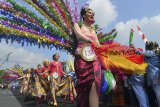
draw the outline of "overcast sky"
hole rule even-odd
[[[138,47],[144,48],[144,43],[138,33],[137,26],[138,25],[140,26],[142,30],[145,34],[148,39],[149,40],[158,41],[160,44],[160,29],[159,31],[160,25],[160,7],[159,9],[160,0],[89,0],[88,2],[91,8],[95,11],[95,15],[96,23],[100,25],[103,29],[103,33],[108,32],[114,28],[116,28],[118,32],[118,37],[117,35],[116,41],[120,42],[122,44],[128,45],[129,35],[131,27],[135,31],[134,36],[133,43]],[[11,52],[13,52],[12,53],[9,58],[9,62],[4,63],[1,67],[1,69],[4,69],[8,67],[12,67],[14,64],[18,63],[26,68],[31,67],[36,67],[37,64],[41,63],[44,59],[52,60],[52,56],[53,54],[58,52],[61,56],[60,60],[62,61],[66,61],[68,57],[68,55],[64,52],[55,50],[55,49],[51,50],[40,48],[42,49],[38,49],[37,46],[20,47],[22,46],[16,43],[12,44],[11,43],[7,44],[3,41],[0,44],[0,59],[1,57],[0,63],[2,63],[5,59],[6,58],[1,58],[4,56]],[[79,9],[88,0],[78,0],[79,4]],[[20,1],[22,0],[17,0],[23,5],[24,3]]]

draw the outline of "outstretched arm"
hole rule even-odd
[[[42,75],[48,72],[48,70],[45,70],[44,72],[39,75]]]

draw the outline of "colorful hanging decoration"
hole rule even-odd
[[[42,1],[40,0],[25,0],[26,5],[30,5],[33,9],[33,11],[27,9],[25,5],[24,4],[22,5],[12,0],[7,0],[0,3],[0,40],[5,39],[7,43],[10,38],[12,44],[15,40],[16,41],[23,46],[26,44],[26,45],[30,44],[31,45],[36,45],[40,48],[41,47],[47,47],[50,49],[55,48],[60,50],[64,50],[72,54],[73,54],[74,50],[73,41],[74,43],[74,35],[72,35],[73,24],[77,21],[79,17],[78,10],[78,4],[76,0],[73,0],[74,7],[69,4],[73,1],[61,0],[53,0],[55,1],[49,0]],[[37,12],[40,14],[42,15],[38,15]]]

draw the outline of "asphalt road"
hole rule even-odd
[[[16,98],[11,91],[7,89],[3,90],[0,89],[0,107],[22,107],[18,100]]]
[[[30,98],[26,101],[24,101],[24,97],[20,95],[18,90],[15,90],[11,92],[11,91],[7,89],[1,90],[0,88],[0,107],[52,107],[54,106],[49,106],[45,103],[41,103],[37,105],[34,99],[35,98]],[[57,98],[58,102],[58,107],[76,107],[76,103],[71,103],[70,101],[66,101],[60,98]]]
[[[27,101],[24,101],[24,96],[22,96],[20,95],[19,90],[10,91],[9,89],[3,89],[5,90],[0,89],[0,107],[52,107],[54,106],[49,106],[47,103],[43,102],[37,105],[34,98],[29,97]],[[57,97],[58,107],[76,107],[76,102],[72,103],[69,101],[67,101],[61,98]],[[105,106],[107,105],[100,104],[100,107],[121,107],[119,106],[115,106],[111,105]]]

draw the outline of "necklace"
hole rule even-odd
[[[92,29],[92,26],[87,25],[83,23],[84,26],[88,28]]]
[[[91,33],[93,29],[92,26],[87,25],[83,23],[83,27],[84,25]]]

